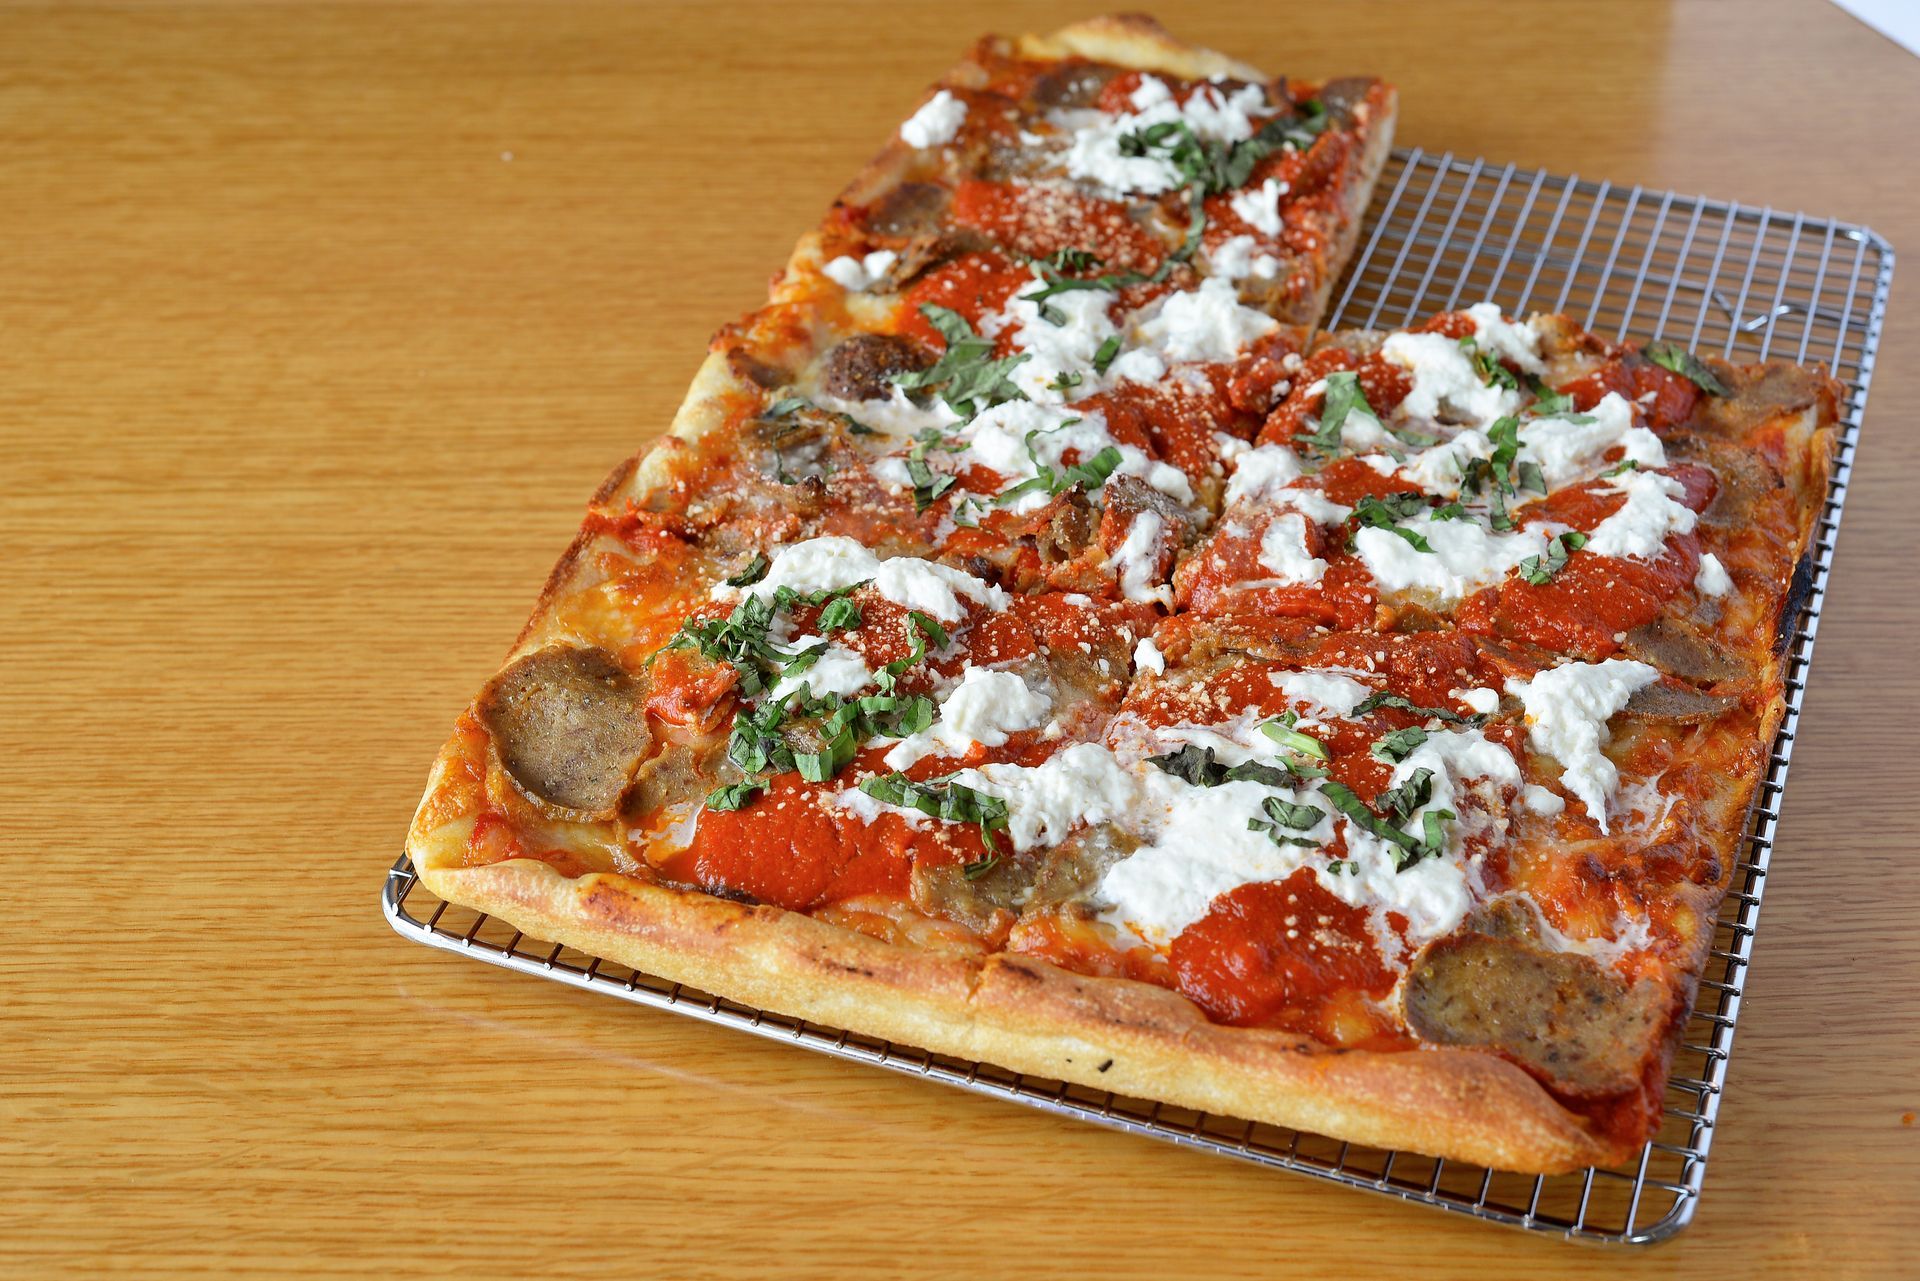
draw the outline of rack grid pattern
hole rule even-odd
[[[516,970],[1138,1134],[1525,1229],[1590,1241],[1643,1244],[1669,1237],[1692,1221],[1701,1192],[1773,847],[1779,808],[1890,286],[1895,256],[1872,230],[1829,220],[1414,151],[1396,152],[1376,191],[1360,253],[1339,287],[1329,327],[1391,327],[1468,303],[1492,299],[1509,314],[1563,310],[1601,336],[1667,338],[1743,361],[1775,355],[1826,362],[1847,388],[1838,461],[1811,555],[1811,587],[1787,641],[1787,708],[1761,784],[1681,1052],[1673,1066],[1663,1127],[1637,1158],[1620,1167],[1549,1177],[1511,1174],[1128,1098],[930,1053],[762,1011],[527,937],[503,923],[439,901],[422,888],[404,855],[389,871],[382,899],[388,921],[406,938]]]

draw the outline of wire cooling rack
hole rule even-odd
[[[1637,1158],[1620,1167],[1552,1177],[1527,1176],[1356,1145],[1277,1127],[1156,1104],[941,1056],[755,1009],[522,935],[506,924],[433,899],[404,857],[389,871],[382,902],[390,923],[410,939],[516,970],[1138,1134],[1488,1220],[1583,1240],[1638,1244],[1664,1239],[1689,1224],[1698,1205],[1773,846],[1777,817],[1894,266],[1889,244],[1871,230],[1833,221],[1415,151],[1396,152],[1376,191],[1360,253],[1339,288],[1330,327],[1393,326],[1471,302],[1494,300],[1509,314],[1563,310],[1601,335],[1668,338],[1739,360],[1778,355],[1827,363],[1847,388],[1838,461],[1811,553],[1811,589],[1787,639],[1787,710],[1771,752],[1681,1052],[1673,1065],[1663,1126]]]

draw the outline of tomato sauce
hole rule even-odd
[[[1382,961],[1364,909],[1348,906],[1322,887],[1312,869],[1302,868],[1284,881],[1246,884],[1216,898],[1207,916],[1187,928],[1172,942],[1169,957],[1177,988],[1218,1021],[1238,1026],[1277,1025],[1300,1031],[1319,1031],[1327,997],[1351,989],[1375,998],[1387,995],[1398,975]]]
[[[980,231],[1017,255],[1044,258],[1067,249],[1085,250],[1099,257],[1098,265],[1071,274],[1091,276],[1122,272],[1151,273],[1165,256],[1169,246],[1128,215],[1124,204],[1047,186],[965,180],[955,188],[951,213],[955,224]]]

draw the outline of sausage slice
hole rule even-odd
[[[602,649],[560,646],[541,650],[519,659],[497,675],[482,692],[478,704],[479,717],[490,733],[501,764],[525,795],[568,812],[564,818],[609,819],[652,740],[643,709],[644,687]]]

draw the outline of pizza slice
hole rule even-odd
[[[1825,374],[1777,364],[1738,369],[1661,348],[1611,347],[1552,317],[1519,322],[1483,305],[1402,334],[1310,334],[1386,144],[1392,93],[1372,80],[1296,86],[1180,46],[1141,20],[1108,18],[1041,40],[987,41],[933,93],[778,276],[768,305],[719,334],[669,434],[602,486],[507,662],[466,710],[436,764],[407,846],[428,888],[536,934],[740,1001],[965,1058],[1204,1109],[1517,1169],[1556,1170],[1623,1156],[1645,1137],[1781,697],[1775,637],[1824,487],[1835,400]]]

